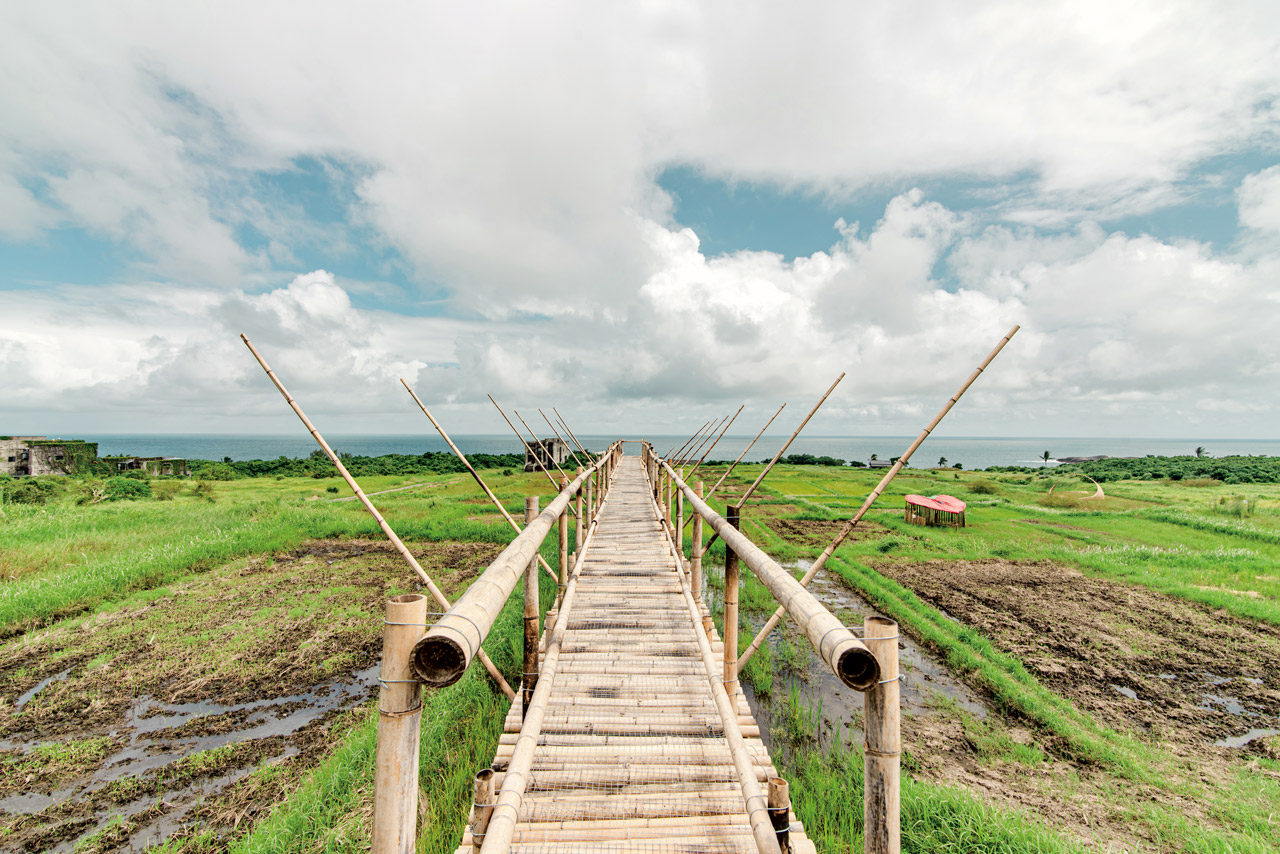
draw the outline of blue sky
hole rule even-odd
[[[0,284],[10,308],[0,323],[0,364],[11,390],[0,410],[10,432],[292,429],[237,342],[249,332],[339,430],[416,430],[397,380],[405,375],[464,431],[495,430],[485,391],[523,406],[565,403],[590,431],[692,428],[735,400],[763,417],[780,401],[813,398],[842,370],[851,375],[813,428],[829,434],[911,432],[1013,323],[1023,331],[946,429],[987,435],[1274,435],[1280,355],[1270,321],[1280,307],[1280,76],[1273,58],[1280,17],[1270,3],[1242,3],[1229,14],[1196,3],[1046,4],[1010,10],[997,4],[868,10],[817,1],[735,14],[712,4],[584,9],[556,3],[495,19],[471,8],[378,9],[354,19],[338,4],[317,3],[306,21],[271,3],[109,13],[86,2],[75,17],[34,7],[0,12],[0,74],[25,84],[0,88]]]

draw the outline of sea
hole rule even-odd
[[[1058,457],[1105,455],[1119,457],[1190,455],[1200,446],[1211,456],[1247,455],[1280,456],[1280,440],[1250,439],[1170,439],[1050,437],[1028,438],[988,437],[929,437],[912,457],[911,464],[919,468],[936,466],[944,456],[949,465],[959,464],[967,470],[998,466],[1042,466],[1046,450],[1054,466]],[[80,435],[75,437],[99,443],[99,455],[169,456],[190,459],[232,460],[302,458],[318,448],[306,432],[293,434],[114,434]],[[902,454],[914,437],[896,436],[800,436],[788,447],[787,454],[808,454],[868,462],[873,454],[883,461]],[[336,451],[361,456],[392,454],[418,455],[428,451],[448,452],[448,446],[439,437],[419,434],[327,434],[326,439]],[[523,449],[513,435],[474,434],[451,437],[464,453],[521,453]],[[787,439],[787,435],[765,434],[746,453],[745,461],[768,461]],[[714,448],[707,459],[735,459],[754,437],[725,435]],[[686,442],[687,436],[646,436],[662,454]],[[600,435],[578,435],[584,446],[593,451],[604,449],[615,437]],[[638,453],[639,445],[628,444],[626,453]]]

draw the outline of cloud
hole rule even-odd
[[[1240,222],[1245,228],[1266,234],[1271,239],[1280,234],[1280,166],[1275,166],[1246,177],[1237,191],[1237,200]]]

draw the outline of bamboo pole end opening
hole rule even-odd
[[[848,642],[843,649],[837,649],[833,655],[834,669],[836,674],[845,685],[855,690],[864,692],[876,687],[881,677],[881,667],[875,655],[860,643]]]
[[[425,600],[427,598],[422,594],[412,593],[414,594],[404,594],[390,598],[388,601],[389,604],[411,604],[416,602]]]
[[[455,683],[462,677],[468,665],[467,657],[461,645],[455,640],[446,636],[437,635],[423,638],[414,646],[411,661],[414,673],[423,684],[432,687],[446,687]]]

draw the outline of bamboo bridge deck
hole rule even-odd
[[[653,501],[645,469],[639,457],[623,457],[584,553],[549,702],[524,794],[511,850],[523,852],[757,852],[742,791],[714,699],[697,636],[705,627],[717,657],[723,650],[704,604],[701,625],[695,625],[681,587],[681,573]],[[731,695],[758,781],[777,774],[741,690]],[[492,765],[499,790],[522,728],[523,710],[518,690]],[[794,851],[811,851],[813,846],[792,814],[790,839]],[[468,825],[457,854],[473,851],[472,827]]]

